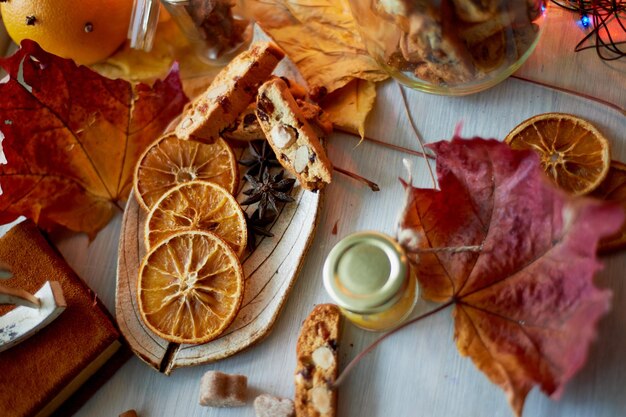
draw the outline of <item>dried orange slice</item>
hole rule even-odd
[[[140,269],[138,283],[138,304],[141,317],[145,324],[156,334],[166,340],[177,343],[199,344],[207,342],[219,336],[233,321],[239,309],[243,297],[244,283],[244,273],[237,256],[227,244],[216,235],[209,232],[193,231],[174,234],[157,246],[145,256]]]
[[[619,202],[626,211],[626,164],[616,161],[612,161],[610,167],[608,174],[604,180],[594,191],[591,195],[597,198],[609,201]],[[624,223],[620,231],[613,235],[602,239],[599,243],[599,251],[605,252],[626,247],[626,223]]]
[[[210,181],[220,185],[233,194],[237,191],[239,180],[239,173],[236,159],[229,145],[221,137],[213,144],[209,145],[193,141],[182,140],[173,135],[166,135],[152,143],[140,158],[136,168],[134,183],[135,197],[142,207],[149,210],[160,197],[174,186],[197,179]]]
[[[550,178],[554,180],[561,188],[575,195],[582,195],[588,193],[597,187],[607,175],[610,163],[610,153],[608,141],[595,127],[588,122],[578,117],[562,113],[548,113],[535,116],[523,122],[511,131],[504,141],[514,149],[530,149],[539,154],[542,166]]]
[[[190,182],[181,184],[168,191],[156,202],[146,218],[145,237],[146,246],[150,248],[173,233],[181,231],[201,230],[215,233],[227,243],[239,257],[243,254],[247,243],[247,229],[244,213],[234,197],[224,188],[211,182],[194,180]]]

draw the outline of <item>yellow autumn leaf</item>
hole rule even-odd
[[[388,76],[367,53],[359,34],[347,0],[247,0],[247,10],[262,28],[286,53],[298,68],[314,95],[325,90],[329,95],[323,102],[324,109],[328,112],[334,124],[349,130],[357,132],[363,137],[365,120],[376,99],[375,82],[385,80]]]
[[[160,22],[156,32],[152,50],[148,52],[131,49],[128,45],[102,63],[94,65],[91,68],[109,79],[122,79],[133,82],[141,81],[150,83],[168,73],[169,69],[174,61],[178,61],[180,65],[180,74],[184,90],[189,97],[193,97],[207,86],[221,68],[204,63],[197,55],[190,43],[172,18]]]
[[[333,1],[321,0],[305,0],[289,1],[281,0],[285,2],[285,6],[300,23],[305,24],[310,27],[316,32],[322,33],[339,43],[351,48],[357,47],[365,52],[354,18],[351,13],[349,4],[347,0],[337,0]],[[334,30],[328,32],[328,27],[332,27]]]
[[[359,79],[355,79],[344,87],[332,93],[324,99],[321,104],[323,109],[328,113],[333,124],[342,128],[359,133],[362,139],[365,134],[364,126],[367,115],[373,107],[376,96],[376,86],[374,82]]]
[[[272,28],[278,28],[296,24],[299,22],[291,13],[287,7],[279,0],[246,0],[246,14],[261,26],[262,26],[265,31]]]
[[[309,85],[310,89],[314,91],[323,87],[329,93],[341,88],[356,78],[374,81],[380,81],[386,77],[377,66],[372,66],[368,59],[364,59],[360,51],[341,47],[334,41],[322,37],[309,41],[302,41],[303,37],[312,39],[310,35],[303,36],[303,32],[308,32],[308,30],[299,26],[290,26],[283,28],[270,30],[270,34],[286,52],[298,68]]]
[[[254,18],[267,34],[276,41],[298,68],[313,91],[323,88],[329,93],[343,87],[356,78],[371,81],[381,81],[389,77],[366,52],[346,0],[248,0],[248,6]]]

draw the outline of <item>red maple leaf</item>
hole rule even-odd
[[[535,384],[546,393],[558,399],[567,381],[585,364],[589,343],[595,338],[597,320],[610,309],[611,291],[595,288],[592,277],[602,267],[596,256],[598,239],[618,231],[625,214],[619,206],[586,198],[572,197],[557,189],[545,179],[536,155],[529,151],[514,151],[501,142],[476,138],[470,140],[456,139],[429,145],[437,153],[437,170],[440,190],[407,187],[408,201],[399,223],[398,238],[408,250],[425,298],[454,304],[455,338],[459,353],[469,357],[488,378],[504,390],[515,413],[521,415],[525,397]],[[475,249],[458,253],[445,250],[417,255],[416,251],[426,248],[469,247]]]
[[[165,80],[156,82],[152,87],[142,84],[131,84],[122,80],[111,80],[101,76],[84,66],[77,66],[73,61],[57,57],[44,51],[33,41],[25,40],[13,56],[0,60],[0,64],[8,73],[10,78],[0,85],[0,137],[7,163],[0,166],[0,183],[3,192],[0,198],[0,212],[5,220],[12,216],[25,215],[45,227],[60,225],[75,231],[86,232],[92,237],[107,224],[115,212],[118,201],[127,199],[132,185],[132,175],[137,159],[148,144],[158,138],[173,118],[180,114],[187,99],[183,92],[176,65]]]

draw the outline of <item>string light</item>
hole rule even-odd
[[[586,15],[586,14],[582,16],[580,20],[580,23],[583,28],[587,28],[590,26],[591,22],[591,21],[588,15]]]
[[[615,60],[626,56],[626,0],[593,0],[589,1],[581,0],[552,0],[552,2],[558,6],[571,11],[579,13],[581,17],[578,23],[584,29],[592,28],[575,47],[576,52],[594,48],[598,56],[604,60]],[[621,32],[622,39],[616,39],[616,32]],[[592,44],[586,44],[591,40]],[[608,28],[611,23],[611,29]]]

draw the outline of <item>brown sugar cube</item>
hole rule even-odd
[[[218,371],[209,371],[204,374],[201,381],[199,404],[203,406],[216,407],[235,407],[244,406],[246,402],[247,382],[247,377],[243,375],[233,375],[222,373]]]
[[[295,409],[293,401],[289,399],[283,399],[272,396],[268,394],[262,394],[254,399],[254,409],[257,417],[295,417]]]
[[[134,409],[132,409],[127,411],[126,411],[119,415],[119,417],[138,417],[138,415]]]

